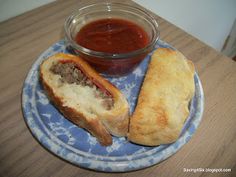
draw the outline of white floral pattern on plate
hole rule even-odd
[[[188,142],[200,123],[203,111],[204,103],[204,98],[202,86],[197,73],[195,73],[195,94],[190,106],[190,114],[185,124],[180,137],[175,143],[153,147],[137,145],[130,142],[124,137],[121,138],[113,137],[113,145],[106,147],[101,146],[97,141],[95,137],[91,136],[88,132],[78,127],[63,117],[58,111],[50,102],[44,92],[39,80],[39,65],[43,60],[52,55],[59,52],[68,53],[63,40],[61,40],[53,45],[40,56],[33,65],[29,72],[24,84],[22,98],[22,104],[25,121],[32,133],[44,147],[58,156],[72,163],[82,167],[100,171],[113,172],[122,172],[135,170],[145,168],[160,162],[172,155],[186,143]],[[135,107],[141,85],[144,78],[151,55],[151,52],[133,72],[126,76],[117,78],[105,77],[120,89],[126,97],[130,105],[130,110],[132,113]],[[162,47],[175,49],[163,41],[159,40],[155,48]]]

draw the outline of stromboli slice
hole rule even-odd
[[[193,63],[185,58],[180,52],[166,48],[158,48],[153,54],[140,92],[137,105],[133,114],[130,119],[129,131],[128,138],[129,140],[138,144],[153,146],[164,144],[171,143],[177,140],[183,127],[185,121],[189,114],[188,105],[194,94],[195,89],[194,80],[194,72],[195,72]]]
[[[117,136],[126,136],[128,129],[129,106],[126,99],[118,89],[102,77],[84,61],[80,58],[76,56],[68,54],[59,53],[50,57],[43,62],[40,67],[40,76],[42,84],[50,99],[64,116],[71,121],[81,127],[86,129],[94,136],[95,136],[102,145],[112,145],[112,138],[110,134]]]

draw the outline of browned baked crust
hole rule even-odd
[[[102,77],[84,61],[80,58],[76,56],[67,54],[60,53],[50,57],[43,62],[40,67],[40,78],[43,86],[48,95],[51,100],[62,114],[68,119],[77,125],[89,131],[92,135],[96,137],[101,144],[105,146],[112,144],[112,138],[110,134],[117,136],[126,136],[128,129],[129,106],[126,100],[120,91],[113,85]],[[101,111],[100,113],[96,113],[95,118],[90,117],[86,115],[78,108],[67,106],[65,103],[64,98],[57,93],[57,88],[54,87],[54,85],[50,84],[48,75],[50,71],[49,70],[47,65],[49,65],[53,62],[61,61],[59,60],[66,60],[74,62],[78,65],[80,70],[91,80],[101,87],[107,90],[112,96],[114,100],[114,105],[112,109],[107,111]]]
[[[180,52],[165,48],[158,48],[154,53],[151,60],[141,89],[136,108],[130,119],[130,122],[128,138],[131,141],[139,144],[153,146],[170,143],[176,141],[179,136],[185,121],[189,114],[188,105],[194,94],[195,87],[194,84],[194,67],[191,61],[187,60]]]

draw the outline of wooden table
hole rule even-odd
[[[236,63],[175,26],[160,17],[156,16],[159,22],[161,34],[161,39],[176,47],[194,63],[203,85],[205,96],[205,109],[202,121],[192,139],[175,154],[163,162],[146,169],[127,173],[102,173],[83,169],[68,163],[50,153],[38,143],[32,135],[27,127],[22,114],[21,105],[21,93],[24,80],[32,64],[43,51],[63,37],[63,25],[65,18],[80,6],[81,6],[87,1],[70,0],[66,1],[60,0],[11,19],[4,22],[0,23],[0,118],[0,176],[7,177],[58,177],[87,176],[91,177],[106,176],[120,176],[125,177],[148,176],[152,177],[161,176],[236,176],[236,81]],[[226,168],[231,169],[231,172],[225,173],[204,173],[184,172],[183,168]],[[136,5],[134,2],[126,1],[124,2]]]

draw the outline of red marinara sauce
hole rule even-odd
[[[81,29],[77,34],[75,39],[78,44],[86,48],[97,51],[101,52],[121,54],[122,53],[126,53],[140,49],[146,46],[149,42],[149,38],[146,32],[142,28],[133,22],[121,19],[111,18],[102,19],[89,23],[83,27]]]
[[[76,53],[84,59],[91,65],[99,72],[104,73],[109,75],[118,76],[124,75],[134,70],[138,65],[145,57],[149,51],[149,48],[138,53],[133,53],[133,55],[128,55],[126,54],[146,47],[150,43],[150,39],[148,34],[142,27],[131,21],[115,18],[107,18],[105,19],[100,19],[89,23],[83,26],[77,33],[74,39],[77,44],[91,50],[91,54],[82,52],[76,49],[71,48]],[[93,51],[103,52],[113,55],[100,55],[96,56]]]

